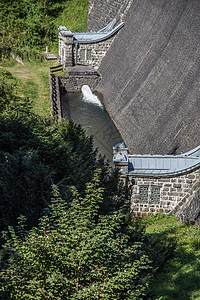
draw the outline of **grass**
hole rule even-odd
[[[155,234],[160,234],[160,241],[162,244],[162,239],[166,239],[175,241],[175,248],[172,257],[167,260],[162,269],[158,271],[153,281],[151,289],[151,296],[147,299],[160,300],[179,300],[200,299],[200,229],[194,225],[179,224],[174,217],[162,217],[156,219],[148,224],[146,230],[146,234],[151,236],[153,238]],[[148,217],[145,222],[148,223]]]
[[[68,2],[67,0],[65,7],[63,11],[54,21],[55,26],[60,27],[58,26],[63,25],[65,26],[70,30],[74,32],[82,32],[86,31],[87,27],[86,25],[87,17],[89,2],[88,0],[69,0]]]
[[[73,32],[85,32],[87,29],[87,24],[86,26],[88,12],[89,0],[70,0],[66,2],[66,3],[62,13],[58,15],[58,16],[53,22],[56,28],[57,28],[62,25],[68,27],[66,28],[70,30]],[[57,51],[58,46],[57,42],[52,45],[52,50]]]
[[[57,65],[57,61],[47,61],[45,60],[41,62],[39,61],[25,61],[23,66],[22,64],[18,63],[13,59],[7,59],[0,62],[0,67],[6,68],[7,70],[11,72],[14,77],[18,79],[18,83],[19,87],[18,90],[18,94],[22,97],[29,97],[33,102],[33,107],[34,113],[38,114],[44,117],[50,117],[50,113],[49,76],[49,67]]]
[[[24,61],[24,66],[13,59],[7,59],[0,62],[0,67],[6,68],[7,70],[11,72],[14,77],[18,79],[19,85],[19,95],[23,97],[29,97],[33,101],[34,109],[34,113],[41,115],[39,116],[49,117],[50,115],[49,85],[49,67],[57,65],[57,61],[45,61],[45,60],[41,62],[37,60],[29,61]],[[86,25],[88,9],[89,1],[87,0],[70,0],[66,2],[63,10],[54,21],[55,29],[62,25],[66,26],[69,30],[83,32],[81,31],[86,31],[87,26]],[[56,53],[58,50],[58,41],[57,39],[53,45],[52,44],[51,50]],[[57,75],[67,74],[66,73],[60,71],[53,74]]]

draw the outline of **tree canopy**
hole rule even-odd
[[[125,221],[125,215],[120,210],[108,215],[101,215],[100,204],[103,200],[103,190],[99,185],[99,171],[97,171],[91,182],[86,185],[85,196],[81,197],[76,188],[73,188],[73,199],[69,207],[65,204],[55,187],[50,207],[41,219],[38,227],[31,230],[26,235],[23,223],[19,222],[17,235],[12,227],[9,228],[7,242],[4,247],[4,254],[9,258],[4,260],[3,268],[0,274],[2,295],[8,294],[11,299],[105,299],[141,299],[147,288],[149,279],[147,275],[151,269],[149,260],[140,242],[135,242]]]
[[[68,26],[72,29],[85,30],[86,28],[87,11],[88,5],[88,0],[79,1],[75,0],[20,0],[16,1],[8,0],[9,1],[1,0],[0,3],[0,18],[1,22],[0,27],[0,35],[1,39],[0,46],[0,56],[5,55],[9,55],[10,51],[22,57],[39,56],[35,50],[44,51],[46,46],[52,46],[55,41],[57,45],[58,26],[63,25]],[[59,24],[64,21],[65,24]]]

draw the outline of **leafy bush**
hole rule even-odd
[[[28,218],[29,227],[35,225],[36,220],[41,216],[41,208],[48,204],[48,199],[50,198],[51,184],[51,174],[46,166],[39,161],[37,151],[18,150],[12,155],[7,155],[5,162],[0,165],[0,190],[1,194],[0,199],[0,229],[11,224],[15,224],[15,221],[20,214],[25,214]]]
[[[33,55],[36,59],[39,55],[38,50],[44,49],[46,45],[51,46],[56,41],[57,45],[58,26],[63,25],[67,26],[71,29],[82,30],[86,30],[86,25],[88,5],[88,0],[84,0],[80,1],[76,0],[22,0],[14,1],[10,0],[4,1],[0,1],[0,18],[1,22],[0,29],[0,34],[2,42],[0,44],[0,58],[3,56],[8,56],[10,52],[21,57],[27,58]]]
[[[150,269],[149,260],[142,248],[142,243],[133,241],[129,235],[123,232],[125,216],[119,211],[109,215],[100,215],[100,204],[103,200],[103,189],[99,187],[99,174],[97,170],[92,181],[87,184],[84,198],[80,197],[77,190],[73,187],[73,198],[70,207],[66,207],[66,202],[61,199],[56,188],[54,188],[54,196],[51,203],[49,212],[41,220],[38,228],[34,228],[29,232],[23,234],[23,226],[21,225],[21,236],[17,235],[12,227],[9,228],[7,242],[4,248],[4,259],[1,264],[3,268],[0,274],[2,297],[8,292],[10,299],[84,299],[141,299],[145,294],[148,284],[148,273]]]
[[[0,75],[0,142],[0,230],[9,224],[15,226],[17,219],[17,215],[22,214],[27,215],[29,227],[36,226],[42,209],[46,203],[49,203],[51,188],[50,182],[55,184],[59,187],[62,197],[66,202],[70,202],[71,196],[70,186],[75,185],[80,193],[84,193],[85,185],[92,177],[96,168],[102,168],[101,179],[101,185],[105,187],[104,200],[101,206],[101,212],[105,214],[112,211],[117,210],[126,203],[127,197],[126,190],[123,185],[119,180],[119,172],[111,168],[104,158],[97,158],[97,151],[93,149],[93,138],[87,136],[81,126],[75,124],[71,121],[67,121],[52,125],[52,121],[38,116],[33,113],[31,102],[28,98],[24,98],[17,96],[18,81],[7,70],[1,70]],[[38,176],[42,181],[37,180]]]

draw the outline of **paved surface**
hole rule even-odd
[[[99,73],[91,66],[78,65],[78,66],[71,67],[67,67],[66,70],[66,72],[70,75],[95,75]]]
[[[104,104],[115,123],[129,149],[132,153],[167,154],[181,153],[189,150],[200,144],[200,0],[140,0],[132,6],[127,15],[124,26],[117,35],[111,47],[100,66],[100,71],[103,77],[97,89],[104,97]]]

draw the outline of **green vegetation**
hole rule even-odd
[[[24,62],[24,65],[18,63],[13,59],[6,59],[0,63],[0,70],[5,69],[11,73],[15,77],[16,85],[16,94],[22,98],[28,98],[32,100],[33,106],[33,112],[43,117],[50,117],[50,110],[49,87],[49,68],[57,62],[48,61],[42,60],[44,61],[36,61],[32,60]]]
[[[0,5],[0,35],[2,39],[0,46],[1,57],[0,66],[0,228],[3,232],[1,244],[0,298],[8,300],[17,299],[86,299],[119,300],[123,299],[174,300],[200,299],[200,230],[194,225],[180,224],[174,218],[162,215],[154,216],[139,220],[133,220],[129,211],[130,190],[119,179],[118,171],[111,168],[104,158],[100,157],[93,147],[92,137],[88,137],[80,126],[71,122],[53,123],[50,119],[48,68],[55,63],[44,61],[41,53],[47,45],[55,50],[57,46],[57,26],[64,25],[73,31],[84,31],[86,27],[88,0],[58,0],[54,1],[32,0],[7,1],[1,0]],[[11,51],[23,58],[24,66],[11,59],[7,59]]]
[[[87,28],[86,25],[89,1],[87,0],[70,0],[62,12],[60,12],[54,21],[54,23],[57,29],[60,25],[63,25],[73,32],[85,32]]]
[[[21,97],[17,95],[17,81],[8,71],[2,70],[0,74],[1,94],[0,119],[0,156],[1,160],[0,165],[0,208],[0,223],[1,229],[8,225],[16,224],[17,217],[21,214],[25,214],[28,218],[29,227],[36,224],[44,206],[48,205],[50,198],[52,183],[57,184],[65,200],[69,201],[71,194],[69,190],[71,185],[75,185],[78,189],[83,191],[86,182],[90,180],[96,167],[102,167],[102,175],[101,179],[104,186],[108,185],[109,190],[105,194],[106,203],[102,209],[114,210],[114,203],[122,203],[121,195],[117,172],[111,170],[103,158],[97,158],[97,153],[93,148],[92,138],[86,136],[80,125],[75,125],[71,121],[53,125],[51,120],[42,118],[33,113],[32,102],[27,97]],[[112,195],[116,195],[115,199],[113,202]]]
[[[26,235],[23,224],[19,223],[18,229],[19,235],[10,226],[9,231],[10,237],[4,247],[5,254],[9,257],[8,262],[5,258],[5,268],[0,274],[0,278],[4,283],[1,290],[9,292],[11,299],[97,299],[141,299],[147,289],[148,279],[147,275],[150,268],[148,257],[142,247],[142,243],[136,242],[131,238],[130,232],[127,228],[123,213],[119,211],[109,215],[102,215],[100,205],[103,200],[103,189],[99,187],[99,172],[96,172],[92,181],[87,184],[84,199],[79,194],[73,187],[73,200],[68,208],[66,202],[61,199],[56,189],[50,207],[50,211],[46,213],[41,220],[38,228],[34,228]]]
[[[64,25],[70,28],[68,29],[82,31],[86,30],[86,25],[88,6],[88,0],[55,0],[22,0],[14,1],[10,0],[6,1],[1,0],[0,3],[0,21],[1,19],[0,32],[1,39],[0,48],[1,56],[9,55],[10,51],[18,55],[23,58],[33,56],[38,58],[38,51],[45,50],[45,46],[53,47],[55,51],[57,48],[57,36],[58,32],[57,29],[59,25]]]
[[[155,251],[157,247],[157,250],[155,254],[154,261],[157,262],[161,259],[160,253],[165,255],[163,262],[154,275],[148,299],[157,300],[177,300],[200,299],[200,230],[196,225],[182,224],[178,223],[175,217],[169,217],[161,215],[157,217],[150,217],[142,221],[143,225],[145,223],[147,227],[146,230],[146,238],[150,241]],[[148,251],[149,256],[151,257],[151,253]],[[165,258],[167,253],[167,259]]]

